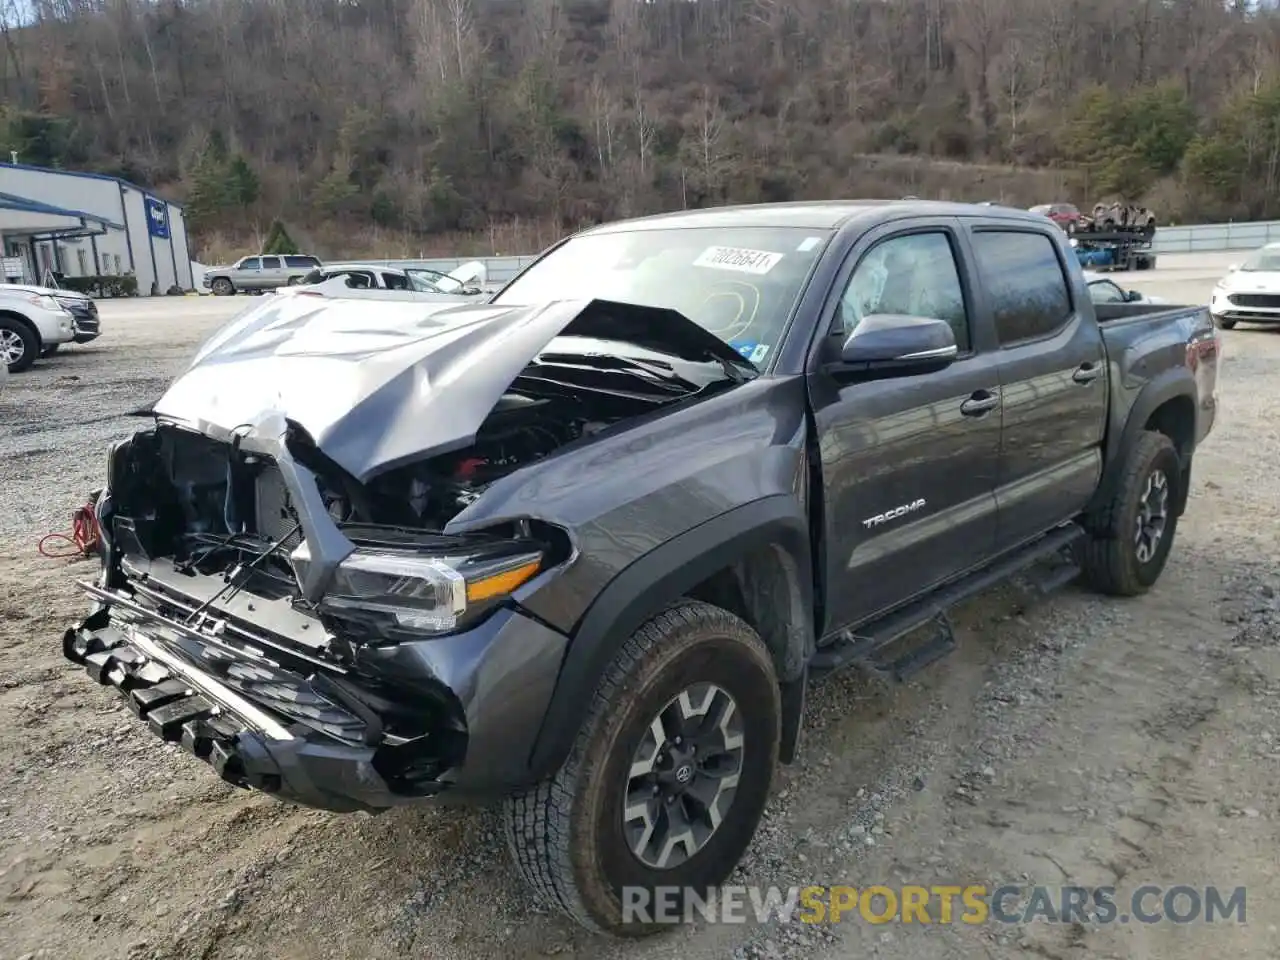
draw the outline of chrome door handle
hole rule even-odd
[[[1072,380],[1078,384],[1087,385],[1092,383],[1101,375],[1102,367],[1101,363],[1094,362],[1083,364],[1072,374]]]
[[[980,416],[996,408],[1000,402],[1000,395],[983,391],[965,400],[960,407],[961,413],[966,416]]]

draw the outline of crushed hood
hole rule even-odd
[[[482,288],[487,284],[487,268],[483,261],[473,260],[462,264],[446,275],[457,284],[455,288],[443,283],[442,285],[449,289],[461,289],[470,284],[474,284]]]
[[[732,348],[676,311],[604,301],[560,301],[533,306],[342,300],[290,297],[273,299],[232,321],[201,348],[190,366],[152,407],[153,414],[208,432],[231,432],[281,416],[306,431],[321,451],[361,482],[394,467],[468,445],[508,387],[554,337],[570,336],[627,343],[694,361],[713,357],[749,377],[756,369]]]

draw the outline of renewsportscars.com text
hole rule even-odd
[[[1129,924],[1246,922],[1246,888],[1232,887],[1144,884],[1123,892],[1109,887],[1002,885],[972,885],[832,886],[779,887],[727,886],[700,891],[672,886],[652,889],[625,886],[622,891],[623,922],[676,924],[695,922],[738,923],[797,920],[814,924],[847,922],[945,924],[1023,924],[1038,920],[1051,923],[1085,922]]]

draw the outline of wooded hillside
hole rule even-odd
[[[1251,3],[1194,0],[1,0],[0,148],[27,163],[114,172],[184,201],[206,246],[281,216],[315,236],[320,247],[402,245],[406,238],[471,232],[482,246],[533,248],[585,222],[670,208],[734,201],[907,193],[1019,204],[1145,197],[1166,220],[1280,216],[1280,13]]]

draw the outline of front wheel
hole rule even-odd
[[[507,800],[506,829],[516,864],[527,881],[548,902],[586,928],[633,936],[651,934],[684,914],[683,899],[691,893],[704,898],[729,875],[749,845],[762,814],[779,752],[780,690],[770,655],[755,632],[734,614],[702,602],[682,601],[653,617],[621,646],[595,693],[590,711],[563,767],[548,780]]]
[[[1237,321],[1232,319],[1219,318],[1215,318],[1217,324],[1221,329],[1230,330],[1235,328]]]
[[[39,339],[33,329],[23,322],[10,317],[0,316],[0,363],[6,364],[10,373],[18,373],[29,369],[37,359],[40,349]]]
[[[213,280],[211,286],[211,292],[217,296],[226,296],[234,294],[235,290],[234,286],[230,280],[224,277],[220,277]]]
[[[1100,592],[1117,596],[1133,596],[1146,592],[1160,576],[1172,546],[1178,520],[1175,509],[1184,475],[1176,448],[1166,435],[1145,430],[1129,453],[1121,476],[1109,502],[1085,523],[1090,535],[1079,552],[1084,582]]]

